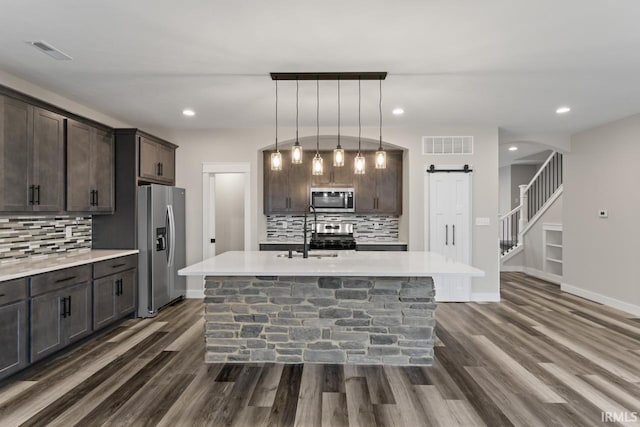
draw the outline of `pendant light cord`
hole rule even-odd
[[[299,91],[299,83],[297,79],[296,80],[296,143],[300,142],[299,141],[298,136],[298,125],[299,107],[298,103]]]
[[[380,129],[379,136],[380,134],[379,146],[379,150],[382,151],[382,80],[380,80],[379,83],[379,113],[380,121],[379,126],[380,124]]]
[[[358,95],[359,93],[358,102],[358,123],[359,127],[358,140],[358,155],[360,155],[361,149],[361,81],[359,78],[358,83]]]
[[[340,80],[338,80],[337,88],[338,100],[338,133],[337,131],[338,137],[338,144],[337,148],[339,149],[341,148],[340,141],[340,123],[341,125],[340,118],[341,114],[340,99]]]
[[[275,148],[277,153],[278,151],[278,80],[275,81],[276,85],[276,90],[275,99],[276,103],[275,114]]]
[[[316,149],[316,154],[319,155],[319,80],[317,80],[317,118],[317,132]]]

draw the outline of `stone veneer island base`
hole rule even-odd
[[[180,270],[178,274],[205,277],[206,361],[212,363],[323,363],[338,364],[431,365],[433,361],[435,310],[433,277],[476,277],[485,275],[483,271],[429,252],[358,252],[344,251],[333,257],[327,256],[289,259],[270,252],[247,251],[243,252],[227,252]]]
[[[433,361],[435,310],[433,280],[428,277],[360,277],[226,276],[208,276],[205,283],[206,362],[259,362],[410,365],[431,365]]]

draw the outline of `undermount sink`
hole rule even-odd
[[[321,259],[324,258],[334,258],[338,257],[338,252],[309,252],[308,257],[311,258]],[[282,258],[288,258],[289,256],[288,251],[283,253],[278,253],[275,257]],[[303,258],[303,253],[293,252],[292,255],[293,258]]]

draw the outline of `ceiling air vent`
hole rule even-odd
[[[473,154],[473,136],[422,136],[422,155],[448,155]]]
[[[73,58],[54,47],[48,43],[43,41],[37,41],[35,42],[28,42],[33,46],[42,52],[48,55],[57,60],[72,60]]]

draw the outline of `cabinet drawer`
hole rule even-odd
[[[26,279],[22,278],[24,279],[19,279],[3,282],[0,283],[0,306],[10,303],[26,299],[27,296]]]
[[[36,296],[44,293],[49,292],[80,283],[86,282],[91,280],[91,264],[69,268],[31,277],[31,297]]]
[[[131,269],[137,267],[137,255],[132,255],[116,258],[94,263],[93,277],[98,278],[113,274]]]

